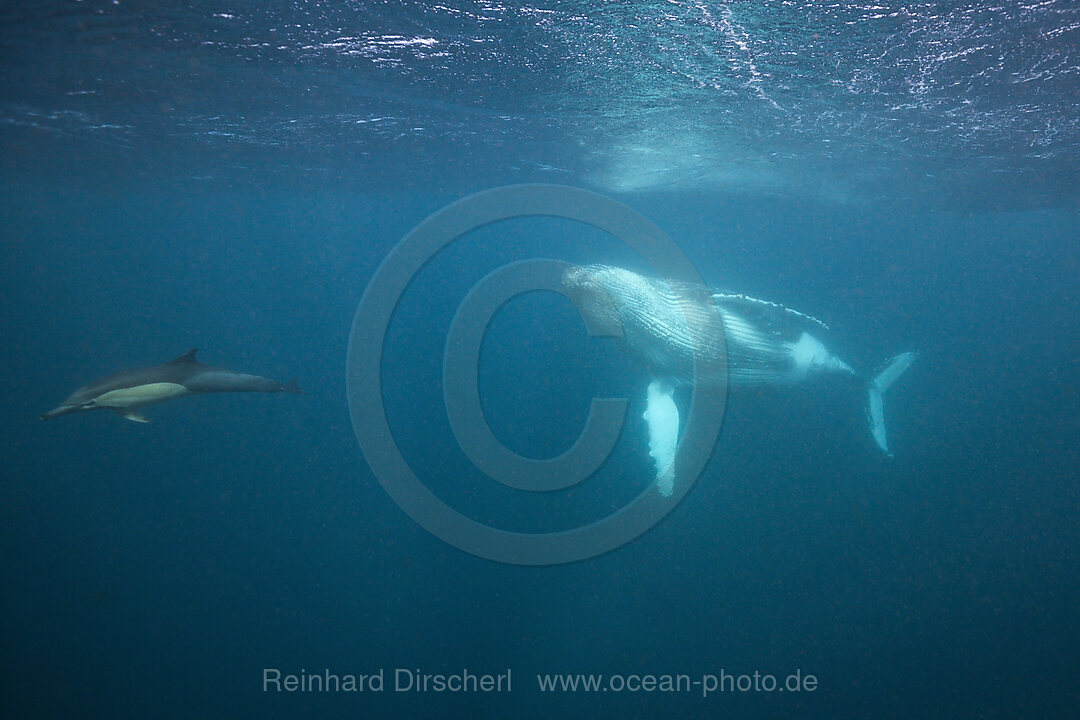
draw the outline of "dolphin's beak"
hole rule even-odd
[[[39,416],[40,420],[46,420],[61,415],[77,411],[80,407],[69,405],[62,405]]]

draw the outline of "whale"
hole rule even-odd
[[[676,388],[699,383],[737,387],[785,387],[828,375],[856,385],[866,394],[868,423],[874,443],[885,455],[890,456],[884,417],[883,395],[917,358],[913,351],[892,356],[876,373],[862,374],[827,348],[821,337],[827,337],[829,326],[816,318],[778,303],[737,293],[717,292],[693,284],[647,277],[620,267],[604,265],[569,266],[562,275],[564,289],[590,323],[621,337],[623,347],[649,369],[653,377],[648,387],[644,417],[648,426],[650,451],[657,469],[657,486],[662,495],[671,495],[674,486],[679,414],[673,395]]]
[[[295,379],[283,383],[267,378],[203,364],[196,359],[197,348],[191,350],[167,362],[157,365],[127,370],[100,378],[77,389],[57,407],[41,415],[42,420],[72,413],[103,409],[112,411],[130,421],[145,423],[150,422],[139,410],[145,406],[188,395],[227,392],[289,393],[298,394],[302,393]]]

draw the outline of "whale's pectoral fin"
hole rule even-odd
[[[883,403],[883,395],[889,388],[910,366],[916,358],[916,352],[907,352],[893,357],[869,384],[868,393],[868,417],[873,437],[880,449],[888,456],[893,456],[888,447],[885,425]]]
[[[143,423],[149,423],[150,421],[144,416],[136,410],[131,408],[116,408],[115,412],[123,418],[134,422]]]
[[[647,408],[643,416],[648,425],[650,456],[654,458],[657,471],[657,487],[664,497],[672,495],[674,484],[674,466],[679,430],[679,413],[673,398],[673,385],[660,380],[655,380],[648,386],[647,401]]]

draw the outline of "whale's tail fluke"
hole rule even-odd
[[[906,352],[893,357],[875,377],[869,383],[868,417],[873,437],[877,444],[886,455],[892,455],[888,448],[883,408],[883,395],[888,389],[910,366],[916,358],[916,352]]]

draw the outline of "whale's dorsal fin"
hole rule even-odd
[[[193,348],[185,353],[167,362],[168,365],[182,365],[193,364],[197,362],[196,358],[197,348]]]
[[[778,310],[800,320],[804,320],[828,330],[829,326],[822,321],[814,317],[772,301],[763,300],[742,294],[730,293],[715,293],[711,296],[720,308],[727,306],[733,309],[738,308],[748,311],[752,314],[759,314],[764,311],[773,311]]]

